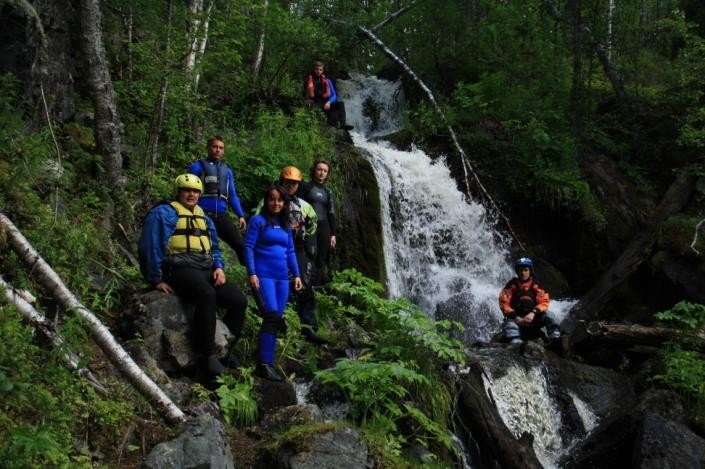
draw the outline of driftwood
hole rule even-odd
[[[666,193],[663,199],[650,218],[645,228],[635,236],[619,257],[588,293],[584,295],[572,309],[570,313],[573,319],[582,320],[594,319],[613,295],[615,288],[627,279],[641,264],[650,254],[658,234],[658,229],[663,221],[669,216],[679,212],[688,201],[695,188],[695,176],[687,175],[681,175],[673,183]],[[577,323],[569,321],[563,324],[569,333]]]
[[[609,343],[629,347],[659,347],[667,341],[680,340],[689,348],[705,352],[705,332],[701,331],[694,334],[687,334],[683,330],[663,327],[651,327],[638,324],[613,324],[595,321],[581,324],[583,329],[577,336],[594,341]]]
[[[0,212],[0,230],[6,233],[9,244],[31,271],[32,275],[44,286],[65,309],[72,310],[88,323],[91,334],[98,345],[112,363],[148,398],[157,403],[164,412],[169,420],[179,422],[185,421],[185,415],[173,402],[143,371],[116,340],[105,325],[71,293],[53,269],[46,263],[12,222],[12,221]]]
[[[500,467],[506,469],[541,469],[542,467],[533,449],[531,435],[525,433],[517,440],[503,421],[491,397],[487,394],[482,377],[483,371],[479,364],[470,364],[469,374],[463,376],[459,384],[459,398],[458,402],[459,416],[481,448],[488,450],[490,454],[479,454],[483,467]]]

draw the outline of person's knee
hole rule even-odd
[[[505,337],[509,339],[519,337],[521,335],[519,327],[513,319],[508,319],[504,321],[502,326],[502,330]]]
[[[260,332],[275,335],[279,329],[280,323],[279,315],[273,312],[269,312],[262,315],[263,319],[261,329],[260,327]]]

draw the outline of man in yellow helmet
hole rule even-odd
[[[187,301],[196,305],[194,320],[198,347],[204,356],[208,372],[214,375],[222,373],[224,369],[215,352],[216,307],[221,306],[227,310],[224,321],[237,340],[242,330],[247,302],[245,295],[237,286],[226,281],[224,266],[215,226],[198,205],[203,186],[200,178],[192,174],[182,174],[176,178],[176,200],[169,203],[159,203],[147,213],[139,243],[140,268],[144,277],[155,289],[168,294],[175,292]]]

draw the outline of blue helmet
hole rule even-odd
[[[530,258],[524,257],[518,259],[515,263],[514,267],[517,272],[520,267],[528,267],[532,275],[534,270],[533,266],[533,262]]]

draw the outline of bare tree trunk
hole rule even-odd
[[[590,320],[596,318],[600,311],[614,294],[614,289],[626,280],[641,264],[650,254],[657,237],[659,228],[666,218],[680,211],[687,203],[695,188],[695,176],[689,175],[680,175],[669,188],[663,199],[650,218],[645,228],[636,235],[618,258],[587,294],[586,293],[571,310],[572,318],[580,320]],[[570,331],[576,327],[577,323],[565,322],[564,327]]]
[[[34,249],[13,223],[4,214],[0,212],[0,228],[8,238],[8,242],[32,273],[65,309],[72,310],[88,323],[92,336],[101,349],[113,364],[147,397],[157,403],[171,421],[181,422],[185,420],[185,415],[159,387],[151,380],[114,338],[107,327],[71,293],[59,277]]]
[[[587,37],[601,63],[604,72],[609,80],[618,99],[629,108],[633,108],[631,96],[627,92],[623,82],[618,72],[612,63],[605,48],[596,39],[590,29],[581,20],[574,25],[580,33]],[[551,15],[558,21],[564,21],[563,15],[550,0],[547,3]]]
[[[150,178],[153,176],[156,168],[158,156],[159,139],[162,129],[164,120],[167,94],[169,83],[169,72],[166,71],[160,88],[159,99],[157,106],[155,119],[151,128],[149,137],[150,145],[150,155],[149,160],[145,161],[146,173]],[[165,57],[169,58],[171,47],[171,32],[173,12],[173,0],[170,0],[168,4],[167,15],[166,36],[164,50]],[[167,68],[169,65],[167,58]]]
[[[395,12],[391,14],[381,22],[369,29],[373,32],[383,27],[387,24],[393,21],[403,14],[405,13],[416,5],[416,0],[412,0],[409,4],[401,8]]]
[[[201,23],[201,16],[203,9],[203,0],[190,0],[189,6],[190,21],[188,31],[188,37],[189,49],[185,61],[185,72],[189,75],[193,73],[196,65],[198,46],[198,40]]]
[[[611,324],[600,322],[591,322],[584,325],[586,335],[592,341],[609,343],[627,347],[639,346],[644,347],[654,347],[654,351],[668,341],[678,340],[682,342],[689,348],[694,350],[705,351],[705,332],[687,334],[683,330],[660,327],[649,327],[638,324]]]
[[[263,18],[262,27],[259,37],[257,51],[254,62],[252,67],[253,79],[256,80],[259,74],[263,58],[265,41],[266,26],[266,22],[267,14],[268,10],[269,0],[264,0]]]
[[[56,334],[52,326],[43,315],[38,312],[20,293],[4,281],[0,275],[0,286],[4,291],[5,297],[8,302],[14,305],[22,317],[37,331],[49,340],[53,347],[60,348],[65,345],[64,341],[60,336]],[[84,367],[79,368],[80,359],[76,354],[66,349],[62,355],[62,359],[68,368],[76,372],[85,379],[101,394],[105,396],[109,393],[104,386],[100,383],[90,370]]]
[[[108,66],[102,32],[102,14],[100,8],[99,0],[81,0],[81,18],[84,53],[88,64],[87,71],[87,80],[91,93],[95,109],[95,138],[98,151],[103,157],[105,172],[102,176],[103,181],[117,192],[123,186],[122,169],[121,139],[122,125],[119,118],[115,94]]]
[[[524,250],[524,246],[514,231],[510,222],[500,209],[482,183],[472,166],[468,157],[458,141],[455,131],[449,123],[442,109],[436,100],[432,92],[428,87],[405,62],[390,49],[370,30],[362,26],[358,26],[359,30],[368,37],[390,58],[399,64],[408,76],[409,76],[419,85],[426,95],[436,111],[444,122],[454,145],[460,156],[461,163],[463,168],[465,188],[467,196],[472,199],[468,172],[471,174],[483,196],[491,205],[496,213],[503,219],[508,229],[522,250]]]
[[[198,52],[195,65],[198,66],[204,56],[207,43],[208,37],[209,24],[212,11],[214,5],[214,1],[212,1],[207,9],[206,16],[203,23],[203,33],[199,41]],[[196,91],[200,80],[200,72],[196,72],[194,76],[193,83],[193,90]]]
[[[608,7],[607,30],[607,60],[611,61],[612,48],[613,42],[613,27],[615,4],[615,0],[609,0]]]

